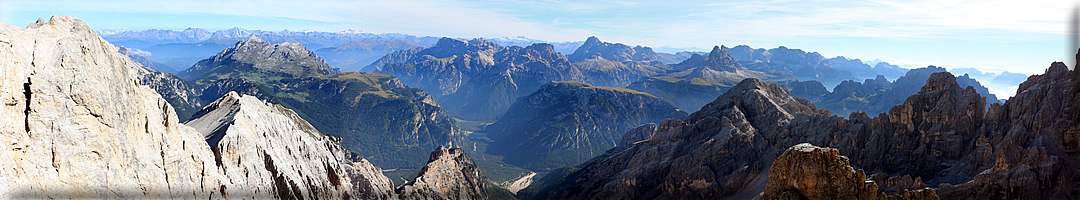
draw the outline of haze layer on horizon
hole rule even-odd
[[[597,36],[607,41],[646,46],[708,49],[715,45],[749,45],[755,48],[772,48],[784,46],[818,52],[827,57],[842,56],[867,60],[879,59],[893,63],[918,66],[935,65],[950,68],[968,67],[990,72],[1007,71],[1028,74],[1041,74],[1046,65],[1054,61],[1070,61],[1075,50],[1067,46],[1067,22],[1076,3],[1065,0],[1034,1],[1018,0],[966,1],[917,0],[913,1],[874,0],[867,1],[853,0],[801,1],[779,0],[753,1],[682,1],[678,2],[628,1],[497,1],[475,0],[427,1],[209,1],[144,1],[126,0],[103,2],[64,0],[54,1],[0,0],[0,23],[22,26],[40,17],[47,18],[52,15],[71,15],[86,21],[99,30],[184,29],[190,27],[218,30],[234,27],[265,30],[313,30],[334,32],[348,29],[411,34],[420,36],[475,37],[525,37],[548,41],[580,41],[589,36]]]

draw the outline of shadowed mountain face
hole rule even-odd
[[[649,94],[622,88],[603,87],[572,81],[547,83],[534,93],[523,97],[513,105],[503,117],[485,129],[491,139],[496,140],[488,147],[488,153],[506,156],[506,162],[533,170],[544,171],[560,167],[576,165],[600,154],[617,145],[621,134],[643,123],[655,123],[668,118],[684,118],[686,114],[668,103]]]
[[[850,159],[852,167],[865,171],[874,182],[880,183],[878,192],[893,194],[931,187],[942,199],[1065,198],[1074,186],[1077,175],[1075,164],[1066,160],[1078,157],[1068,153],[1080,150],[1080,112],[1071,111],[1080,105],[1080,71],[1069,71],[1062,63],[1054,63],[1043,75],[1033,76],[1020,86],[1020,92],[1008,102],[987,107],[985,100],[973,87],[961,88],[952,74],[941,72],[932,74],[918,92],[904,102],[872,119],[864,113],[854,113],[847,119],[829,115],[805,100],[792,98],[785,89],[753,79],[746,80],[684,120],[666,120],[651,130],[652,134],[626,133],[650,137],[623,137],[635,140],[630,147],[610,152],[587,163],[579,170],[569,174],[540,194],[540,198],[752,198],[765,190],[768,168],[785,149],[799,143],[805,143],[836,148]]]

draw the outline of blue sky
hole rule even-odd
[[[1073,57],[1066,46],[1067,20],[1077,2],[1065,0],[901,0],[842,1],[838,0],[808,1],[778,0],[724,1],[573,1],[549,0],[513,1],[500,0],[396,1],[241,1],[204,0],[200,1],[74,1],[0,0],[0,22],[22,27],[39,17],[61,14],[78,17],[100,30],[181,29],[195,27],[217,30],[235,27],[266,30],[307,30],[336,31],[351,29],[379,32],[394,32],[425,36],[490,37],[522,36],[549,41],[580,41],[593,34],[606,41],[653,46],[687,47],[708,49],[715,45],[749,45],[756,48],[772,48],[783,46],[819,52],[827,57],[842,56],[867,60],[879,59],[900,64],[979,68],[988,71],[1009,71],[1030,74],[1040,74],[1051,62]]]

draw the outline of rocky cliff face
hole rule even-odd
[[[938,199],[933,189],[907,190],[897,195],[888,195],[878,192],[879,186],[872,181],[867,181],[867,177],[862,170],[856,170],[851,167],[848,158],[840,155],[838,149],[817,147],[807,143],[802,143],[791,147],[775,160],[769,170],[769,181],[765,190],[762,194],[761,199],[769,200],[776,199],[818,199],[822,200],[829,199]]]
[[[672,118],[683,119],[687,114],[666,102],[649,94],[627,89],[596,86],[579,82],[567,81],[565,82],[554,82],[543,86],[534,93],[526,96],[515,103],[500,120],[488,126],[484,131],[489,133],[489,137],[495,140],[488,148],[488,153],[505,156],[505,162],[534,170],[548,170],[559,167],[576,165],[600,154],[617,145],[621,134],[643,123],[657,123],[665,119]]]
[[[248,39],[238,42],[233,46],[207,59],[200,61],[190,68],[181,73],[180,76],[186,79],[197,78],[210,78],[215,79],[251,76],[246,73],[271,74],[284,77],[295,78],[336,74],[337,70],[333,69],[320,58],[299,43],[290,43],[272,44],[254,36]],[[263,77],[250,77],[254,79]]]
[[[355,158],[331,138],[321,133],[289,109],[262,101],[255,97],[230,92],[197,113],[195,118],[185,124],[194,128],[203,135],[216,157],[216,164],[222,168],[222,173],[232,185],[222,188],[229,198],[255,198],[278,197],[288,199],[338,199],[349,198],[372,199],[386,199],[392,197],[392,184],[389,179],[381,174],[381,170],[362,158]]]
[[[400,199],[487,199],[486,186],[483,176],[479,169],[469,156],[465,155],[464,150],[456,148],[449,149],[441,146],[431,153],[428,163],[421,171],[414,180],[397,189],[400,194]]]
[[[978,199],[1019,198],[1030,199],[1063,198],[1074,194],[1075,167],[1066,159],[1075,159],[1076,143],[1079,114],[1070,111],[1077,105],[1079,72],[1067,70],[1063,64],[1055,63],[1044,75],[1032,77],[1022,85],[1018,95],[1008,102],[986,108],[985,100],[971,87],[961,88],[951,74],[940,72],[932,74],[920,91],[889,111],[872,118],[863,113],[854,113],[846,119],[830,116],[805,100],[791,98],[784,89],[749,78],[683,121],[667,120],[659,124],[649,139],[633,142],[633,146],[594,159],[547,190],[552,198],[749,198],[766,189],[766,169],[787,147],[804,142],[836,148],[848,155],[852,167],[864,170],[877,183],[882,184],[878,191],[890,196],[925,187],[936,188],[936,194],[946,199]]]
[[[72,17],[56,16],[47,22],[39,21],[26,29],[0,24],[0,59],[3,71],[0,75],[0,97],[4,102],[0,122],[5,125],[0,131],[0,137],[10,149],[0,153],[3,167],[0,171],[0,195],[15,198],[196,198],[221,197],[220,186],[229,184],[215,164],[214,156],[195,130],[178,123],[175,112],[170,105],[150,88],[141,85],[136,72],[140,67],[118,52],[115,47],[101,39],[86,23]]]

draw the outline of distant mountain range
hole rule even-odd
[[[255,36],[272,43],[281,43],[286,42],[302,44],[308,48],[313,49],[332,66],[346,72],[353,71],[371,72],[371,70],[361,70],[366,66],[389,53],[400,50],[434,45],[440,37],[416,36],[397,33],[376,33],[352,30],[336,32],[308,31],[277,31],[249,30],[236,27],[212,32],[199,28],[190,28],[183,30],[167,30],[153,29],[141,31],[118,31],[98,32],[101,36],[115,45],[148,52],[146,56],[154,62],[162,63],[154,66],[157,70],[165,72],[175,72],[185,70],[199,60],[208,57],[238,41]],[[536,43],[546,43],[548,42],[522,37],[502,37],[485,39],[504,46],[526,46]],[[551,43],[557,52],[570,53],[583,42],[576,42],[561,42]]]
[[[471,199],[782,199],[858,197],[868,199],[1068,199],[1078,193],[1080,134],[1080,72],[1055,61],[1042,75],[984,73],[975,69],[913,68],[843,57],[825,58],[818,53],[782,47],[770,49],[716,46],[707,52],[657,53],[653,48],[601,41],[597,36],[578,42],[548,44],[522,37],[465,40],[363,32],[257,31],[236,28],[213,32],[198,29],[100,33],[131,47],[113,46],[82,21],[72,17],[56,16],[47,22],[42,19],[23,28],[1,25],[0,59],[6,73],[0,74],[2,99],[0,141],[11,141],[9,151],[0,151],[0,180],[0,197],[92,198]],[[1019,91],[1007,101],[1000,101],[993,91]],[[172,68],[169,63],[194,59],[190,67]],[[341,65],[375,72],[342,71]]]

